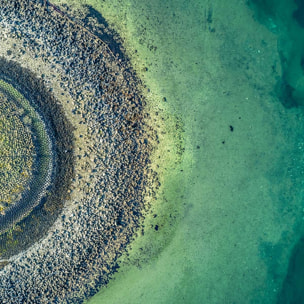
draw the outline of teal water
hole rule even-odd
[[[278,51],[280,55],[282,70],[282,77],[278,80],[277,89],[278,95],[283,104],[287,107],[299,107],[303,112],[304,98],[304,4],[304,0],[286,1],[265,1],[251,0],[250,4],[255,12],[257,20],[267,26],[271,30],[275,32],[278,38]],[[290,257],[288,269],[286,277],[277,298],[279,303],[304,303],[304,242],[303,235],[293,249]]]
[[[278,84],[278,93],[281,94],[281,99],[284,104],[289,107],[296,106],[302,106],[304,103],[304,80],[303,76],[304,58],[304,2],[301,0],[288,1],[284,0],[276,1],[265,1],[253,0],[248,2],[255,12],[256,19],[266,26],[269,30],[275,32],[278,38],[278,51],[280,55],[281,63],[283,70],[282,78]]]
[[[146,93],[152,113],[158,113],[159,122],[155,123],[160,135],[160,145],[155,155],[162,183],[157,201],[153,201],[151,213],[143,224],[144,234],[139,236],[120,261],[120,268],[107,288],[103,288],[88,303],[241,303],[304,303],[302,293],[303,285],[304,185],[304,100],[303,55],[304,45],[302,21],[302,7],[300,1],[190,0],[149,1],[145,0],[90,0],[86,1],[67,1],[73,5],[84,3],[94,6],[120,35],[133,65],[149,89]]]

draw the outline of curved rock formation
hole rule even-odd
[[[3,267],[0,271],[0,303],[81,303],[85,297],[92,295],[100,285],[106,284],[116,268],[116,260],[124,251],[138,227],[146,206],[145,197],[147,189],[151,188],[154,174],[149,167],[153,131],[146,123],[145,103],[140,91],[140,83],[125,60],[114,55],[112,50],[119,49],[119,46],[110,47],[101,40],[98,31],[102,28],[110,38],[108,29],[98,25],[96,19],[91,25],[91,29],[98,32],[89,31],[70,17],[36,1],[20,0],[12,1],[0,0],[0,42],[4,46],[0,52],[3,57],[0,61],[0,76],[10,83],[37,107],[37,111],[43,116],[47,129],[53,130],[56,174],[49,195],[25,218],[10,230],[0,236],[0,255]]]

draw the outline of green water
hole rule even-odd
[[[144,235],[139,236],[120,263],[120,268],[107,288],[103,288],[87,303],[241,303],[304,303],[301,295],[302,279],[304,216],[303,191],[304,178],[304,120],[303,109],[304,83],[302,63],[303,33],[299,22],[292,17],[297,5],[293,1],[193,0],[155,0],[99,1],[84,1],[100,11],[110,25],[120,34],[133,65],[149,89],[147,96],[150,106],[160,117],[159,128],[162,132],[157,160],[162,181],[158,198],[144,224]],[[67,1],[74,5],[80,1]]]

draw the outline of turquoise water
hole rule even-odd
[[[158,113],[157,127],[160,135],[160,145],[155,157],[162,183],[157,200],[153,202],[152,211],[143,224],[144,235],[140,235],[129,249],[129,256],[122,257],[119,270],[107,288],[103,288],[88,303],[302,303],[303,273],[304,195],[304,117],[303,110],[304,100],[303,55],[304,45],[302,21],[302,4],[298,1],[189,0],[148,1],[144,0],[67,1],[71,4],[86,3],[94,6],[120,35],[133,65],[149,89],[146,93],[152,113]]]
[[[304,1],[300,0],[290,1],[263,1],[252,0],[250,4],[255,12],[255,15],[258,21],[267,26],[269,30],[275,32],[278,38],[278,51],[280,55],[282,70],[282,76],[279,80],[276,88],[280,101],[288,108],[295,107],[299,107],[302,113],[304,102],[304,74],[303,76],[304,62]],[[303,292],[304,282],[304,244],[302,236],[294,247],[290,256],[288,270],[283,284],[277,298],[278,303],[304,303],[304,296]]]

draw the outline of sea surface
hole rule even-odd
[[[123,43],[132,64],[147,87],[145,92],[152,115],[159,117],[155,126],[160,136],[160,144],[155,152],[154,161],[160,176],[161,185],[151,210],[144,223],[143,231],[129,249],[129,253],[120,259],[120,268],[106,288],[102,288],[88,303],[92,304],[103,303],[161,304],[174,303],[241,303],[304,303],[304,239],[304,115],[304,0],[298,0],[151,0],[56,0],[54,3],[89,4],[99,11],[111,27],[122,37]]]

